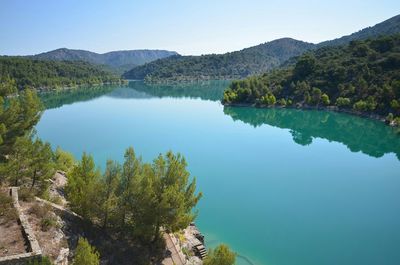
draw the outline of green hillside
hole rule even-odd
[[[133,68],[122,76],[127,79],[144,79],[149,82],[199,80],[225,79],[242,78],[254,74],[259,74],[276,67],[286,60],[291,57],[300,55],[305,51],[314,48],[314,44],[304,42],[288,38],[276,40],[239,51],[222,54],[214,54],[198,56],[174,56],[159,60],[140,66]]]
[[[311,106],[330,106],[355,112],[384,115],[389,115],[388,119],[393,120],[392,115],[400,116],[400,34],[361,41],[352,41],[349,45],[338,47],[325,47],[305,54],[299,57],[295,65],[258,76],[254,76],[238,81],[234,81],[224,93],[223,103],[228,104],[253,104],[261,106],[274,105],[306,107]]]
[[[57,61],[39,60],[22,57],[14,57],[0,56],[0,77],[9,77],[15,80],[19,89],[28,86],[38,89],[49,89],[57,87],[97,84],[108,83],[114,83],[120,81],[119,77],[99,67],[86,62],[76,61]]]

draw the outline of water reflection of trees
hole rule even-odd
[[[40,93],[39,96],[44,105],[46,109],[58,108],[66,104],[71,104],[77,102],[87,101],[101,96],[113,91],[117,87],[112,85],[108,86],[104,85],[102,86],[84,87],[73,89],[67,89],[55,91],[47,92]]]
[[[212,81],[195,82],[185,83],[163,84],[148,84],[138,81],[134,81],[129,83],[129,87],[137,91],[140,91],[156,97],[171,97],[180,98],[184,97],[189,98],[199,98],[204,100],[208,100],[217,101],[221,99],[224,91],[227,87],[231,81],[223,80],[210,80]]]
[[[312,143],[313,139],[317,137],[345,144],[352,152],[356,152],[360,151],[374,157],[379,157],[391,152],[395,153],[400,161],[400,136],[394,129],[387,126],[380,122],[351,115],[325,111],[286,109],[264,109],[250,108],[224,107],[224,113],[232,117],[234,121],[239,120],[256,127],[265,124],[281,128],[289,129],[295,142],[302,145],[308,145]]]

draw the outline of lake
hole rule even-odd
[[[138,82],[132,82],[126,87],[102,87],[67,91],[42,95],[47,109],[36,128],[39,137],[74,154],[78,159],[84,151],[92,153],[97,164],[104,168],[107,159],[122,161],[125,149],[131,145],[146,162],[169,150],[183,154],[187,160],[190,173],[197,178],[197,188],[205,194],[198,205],[199,213],[196,223],[206,236],[207,246],[212,247],[223,241],[239,254],[236,264],[293,265],[377,265],[399,265],[400,259],[400,136],[391,128],[380,122],[349,115],[325,111],[286,109],[267,109],[224,107],[219,101],[227,81],[212,81],[202,83],[151,86]]]

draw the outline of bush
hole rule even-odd
[[[330,100],[328,95],[324,93],[323,95],[322,93],[321,99],[323,104],[327,106],[328,105],[330,104]]]
[[[75,254],[73,265],[99,265],[99,254],[95,248],[90,245],[88,241],[84,238],[79,238],[78,243]]]
[[[368,106],[366,102],[362,100],[357,101],[353,106],[353,110],[354,109],[358,111],[366,111],[368,108]]]
[[[42,219],[48,216],[50,212],[51,208],[51,206],[46,204],[41,205],[40,203],[36,203],[30,208],[29,213],[32,214],[36,215],[39,219]]]
[[[61,197],[57,195],[55,196],[51,196],[49,200],[51,202],[58,205],[63,205],[63,202]]]
[[[48,257],[44,256],[40,258],[36,258],[28,263],[28,265],[52,265],[52,263]]]
[[[236,254],[230,250],[228,246],[222,244],[218,246],[213,250],[211,248],[207,257],[204,261],[204,265],[231,265],[235,264],[236,256]]]
[[[12,200],[12,198],[6,194],[2,192],[0,192],[0,222],[3,224],[5,224],[9,222],[9,221],[13,221],[17,220],[18,217],[16,211],[13,207]]]
[[[35,195],[33,191],[28,188],[24,187],[21,187],[18,192],[18,196],[20,200],[28,202],[32,202],[34,199]]]
[[[336,106],[341,107],[346,107],[350,106],[351,102],[349,98],[342,97],[338,97],[336,100]]]
[[[53,217],[44,217],[41,221],[41,230],[43,231],[47,231],[51,229],[52,227],[56,227],[57,223],[56,219]]]

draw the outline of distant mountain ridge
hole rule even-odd
[[[334,46],[346,44],[353,40],[362,40],[370,38],[377,37],[383,35],[390,35],[400,33],[400,15],[398,15],[393,17],[375,25],[371,27],[368,27],[361,30],[352,34],[335,39],[322,42],[316,45],[318,47],[329,46]]]
[[[366,28],[350,35],[336,39],[322,42],[318,44],[309,43],[289,38],[282,38],[238,51],[218,55],[214,54],[198,56],[174,56],[167,58],[161,59],[135,67],[123,74],[122,78],[133,79],[144,79],[150,82],[157,82],[191,80],[196,79],[241,78],[266,72],[272,69],[276,68],[289,59],[300,55],[307,51],[312,50],[326,46],[337,46],[346,44],[353,40],[362,40],[383,35],[389,35],[400,33],[400,14],[373,26]]]
[[[64,61],[85,61],[94,64],[107,66],[116,72],[122,72],[136,66],[140,65],[159,59],[168,57],[174,55],[178,55],[177,52],[164,50],[130,50],[114,51],[101,54],[84,50],[78,50],[63,48],[55,50],[30,56],[30,58],[41,60]]]
[[[200,79],[241,78],[253,74],[259,74],[278,66],[289,58],[300,55],[306,51],[315,47],[315,44],[305,42],[289,38],[283,38],[238,51],[222,54],[213,54],[197,56],[174,56],[167,58],[154,61],[141,66],[136,67],[124,74],[123,77],[129,79],[146,79],[152,82],[156,82],[160,80],[178,81],[187,80]]]

